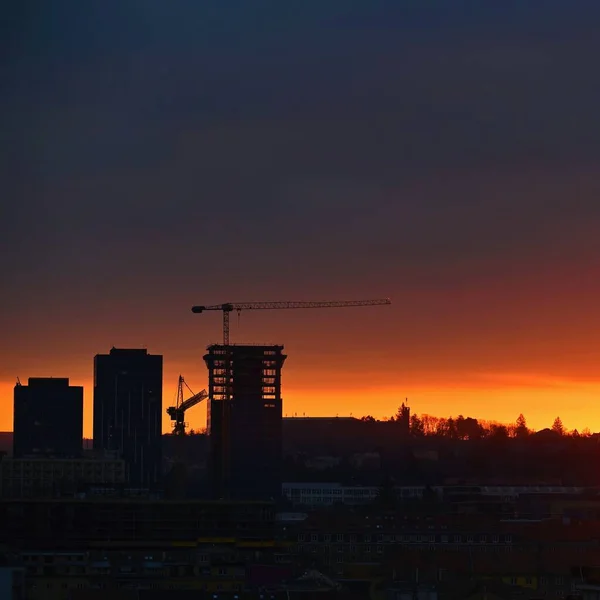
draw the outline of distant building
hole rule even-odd
[[[94,388],[93,447],[95,451],[114,452],[124,459],[127,465],[129,482],[133,486],[148,488],[160,483],[162,464],[162,454],[161,443],[163,356],[151,355],[144,349],[113,349],[106,355],[97,355],[94,360]]]
[[[281,372],[286,357],[283,353],[283,346],[221,345],[211,345],[204,358],[209,371],[209,400],[207,421],[210,447],[210,467],[214,497],[218,498],[245,499],[279,498],[281,491],[282,428]]]
[[[77,457],[82,454],[83,434],[83,386],[69,386],[69,378],[29,378],[28,385],[17,384],[14,389],[13,457],[18,458],[30,456]]]
[[[19,458],[3,457],[0,463],[0,497],[9,499],[48,498],[66,495],[72,496],[93,484],[112,485],[125,483],[125,465],[123,460],[107,457],[66,459],[62,458]]]

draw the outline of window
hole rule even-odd
[[[305,534],[302,533],[298,535],[298,541],[300,542],[304,542],[305,540]]]
[[[344,540],[344,535],[342,534],[337,534],[336,536],[336,540],[339,542],[343,542]]]
[[[495,534],[497,535],[493,535],[492,541],[494,542],[492,543],[498,543],[499,541],[499,535]]]
[[[377,547],[377,553],[382,554],[383,552],[383,546],[379,545]]]
[[[318,534],[313,533],[312,535],[311,533],[311,542],[318,542]]]

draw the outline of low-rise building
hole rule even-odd
[[[341,508],[315,513],[289,530],[290,552],[303,556],[342,581],[363,581],[389,577],[438,585],[457,586],[476,580],[519,590],[529,598],[560,598],[569,596],[581,579],[586,566],[600,564],[600,525],[555,519],[532,520],[500,519],[482,515],[408,513],[404,511],[389,511]]]
[[[85,487],[95,484],[105,484],[112,485],[126,483],[126,466],[123,460],[111,457],[75,458],[22,458],[4,457],[0,462],[0,497],[8,499],[43,498],[49,498],[64,495],[73,495]]]
[[[127,590],[141,590],[171,593],[196,592],[200,598],[214,594],[239,594],[250,581],[248,564],[278,565],[277,556],[288,556],[277,549],[274,504],[267,502],[247,502],[150,501],[146,499],[93,499],[0,500],[0,543],[5,542],[4,556],[12,555],[25,572],[26,598],[30,600],[69,600],[74,594],[101,591],[115,594]]]
[[[476,499],[512,503],[522,496],[554,498],[575,498],[584,494],[587,490],[583,487],[539,485],[521,486],[499,485],[491,486],[461,485],[428,486],[422,485],[394,485],[393,491],[397,501],[421,499],[428,493],[448,502],[463,503],[468,500]],[[344,485],[338,482],[286,482],[282,484],[282,495],[295,505],[322,507],[337,504],[356,505],[369,503],[379,496],[381,490],[380,486]]]

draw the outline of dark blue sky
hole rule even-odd
[[[204,302],[394,296],[396,312],[355,325],[373,342],[381,328],[414,344],[435,341],[450,313],[464,315],[464,300],[477,285],[497,284],[517,334],[538,305],[594,276],[598,257],[600,130],[600,86],[598,74],[600,3],[589,1],[388,2],[106,1],[92,2],[23,2],[5,17],[2,47],[2,218],[0,222],[3,346],[14,351],[0,371],[9,380],[30,354],[72,357],[135,337],[182,355],[219,333],[216,319],[190,333],[189,306]],[[556,269],[555,288],[531,287],[534,299],[524,308],[514,299],[537,275]],[[511,325],[495,316],[493,328],[504,331]],[[460,325],[475,332],[482,319]],[[597,298],[597,290],[586,290],[586,299]],[[283,316],[268,321],[283,327]]]

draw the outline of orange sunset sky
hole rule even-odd
[[[522,411],[533,428],[547,427],[559,415],[567,428],[600,430],[600,90],[594,77],[600,41],[594,28],[600,7],[557,2],[516,4],[499,12],[491,6],[447,9],[376,1],[352,5],[336,1],[293,9],[282,5],[262,14],[248,5],[207,9],[205,4],[103,3],[92,11],[85,2],[67,14],[49,6],[34,27],[18,25],[4,70],[0,109],[3,116],[0,239],[0,430],[12,429],[12,394],[16,377],[58,376],[85,387],[85,436],[91,436],[93,356],[116,347],[143,347],[164,357],[164,408],[173,401],[180,372],[195,392],[206,386],[205,346],[221,340],[221,314],[192,315],[192,304],[280,300],[344,300],[391,297],[391,307],[264,311],[232,316],[232,342],[283,342],[288,356],[283,379],[285,414],[391,416],[406,397],[413,411],[441,416],[464,415],[512,423]],[[188,413],[192,428],[205,426],[205,406]]]

